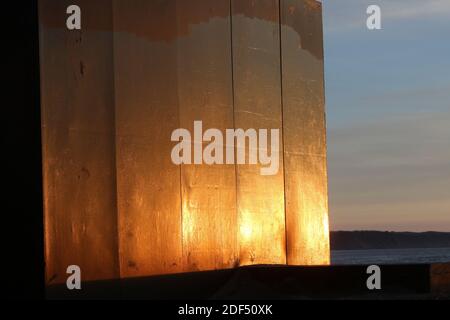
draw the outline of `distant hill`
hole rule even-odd
[[[421,233],[409,232],[394,232],[372,231],[332,231],[330,235],[331,250],[353,250],[376,249],[390,249],[413,248],[450,248],[450,233],[442,232],[425,232]]]

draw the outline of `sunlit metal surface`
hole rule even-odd
[[[303,265],[329,264],[329,244],[327,190],[326,154],[323,68],[323,49],[322,42],[316,39],[322,39],[322,29],[321,8],[319,3],[309,0],[282,0],[283,6],[281,14],[282,24],[282,48],[283,120],[285,151],[285,184],[288,263]]]
[[[193,123],[197,120],[202,120],[204,130],[215,127],[223,132],[228,128],[233,128],[232,67],[231,62],[229,0],[194,0],[188,2],[178,1],[189,5],[181,5],[177,13],[177,25],[180,29],[180,36],[177,41],[178,95],[180,119],[180,127],[189,129],[193,133]],[[192,271],[232,267],[236,262],[237,253],[236,204],[236,181],[234,165],[207,164],[193,165],[181,165],[183,244],[183,256],[186,270]],[[187,21],[194,21],[199,16],[204,17],[207,21],[189,25],[189,34],[183,36],[183,24]]]
[[[48,283],[64,282],[67,277],[66,270],[69,265],[75,264],[80,266],[85,280],[114,278],[119,276],[117,256],[117,222],[115,174],[113,52],[111,28],[112,24],[111,5],[109,1],[79,1],[79,5],[91,7],[84,14],[84,32],[66,32],[64,14],[71,1],[39,0],[40,28],[40,47],[42,118],[43,161],[46,256],[46,278]],[[55,17],[61,17],[59,24]]]
[[[42,0],[40,4],[42,96],[47,282],[65,282],[67,265],[81,265],[84,280],[152,275],[188,271],[228,268],[248,264],[329,264],[329,257],[321,6],[314,0],[175,0],[157,1],[85,0],[78,3],[83,9],[83,32],[66,30],[63,18],[68,1]],[[193,131],[194,120],[202,120],[204,128],[230,129],[235,128],[280,129],[279,172],[272,176],[261,176],[260,165],[174,165],[170,156],[174,142],[170,141],[171,132],[179,127]]]
[[[142,30],[155,34],[160,27],[152,22],[156,15],[160,21],[176,24],[176,0],[157,2],[141,0],[131,2],[114,0],[114,76],[115,82],[117,181],[119,240],[121,276],[126,277],[175,272],[182,271],[180,181],[180,168],[173,164],[170,157],[171,149],[170,136],[172,131],[179,127],[177,75],[177,44],[172,41],[153,41],[138,34]]]
[[[250,0],[232,0],[232,7],[233,71],[235,127],[245,129],[253,128],[257,130],[266,128],[279,129],[282,136],[282,115],[281,100],[279,19],[278,0],[262,0],[257,2]],[[283,166],[283,148],[281,139],[279,150],[280,168],[277,174],[264,176],[260,174],[260,165],[237,165],[238,224],[241,231],[239,242],[240,264],[282,264],[286,263]],[[266,17],[266,20],[258,17]]]

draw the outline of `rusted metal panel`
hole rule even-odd
[[[130,2],[115,0],[114,5],[114,55],[117,151],[117,183],[119,218],[119,250],[121,273],[122,277],[139,276],[177,272],[182,270],[182,237],[180,197],[180,168],[171,162],[171,132],[179,127],[177,79],[177,46],[173,38],[168,34],[168,30],[176,30],[176,0],[156,1],[138,0]]]
[[[203,0],[183,1],[179,0],[177,9],[178,37],[177,43],[178,51],[178,92],[180,119],[180,127],[188,129],[193,134],[193,125],[196,120],[202,121],[203,131],[214,127],[224,133],[226,129],[233,128],[231,50],[229,0]],[[233,267],[237,263],[236,192],[235,165],[221,164],[204,164],[182,164],[181,169],[183,244],[183,253],[185,270],[191,271]],[[203,147],[210,143],[206,142]]]
[[[232,0],[232,11],[233,71],[234,97],[234,108],[235,128],[250,129],[279,129],[279,169],[276,175],[261,175],[261,164],[246,164],[237,166],[237,191],[240,264],[282,264],[286,263],[285,250],[285,231],[282,128],[279,21],[278,0],[263,0],[259,1],[243,0]]]
[[[329,242],[327,188],[325,116],[324,105],[322,23],[322,15],[321,4],[314,0],[281,0],[281,22],[283,105],[283,114],[286,203],[287,241],[288,263],[299,265],[329,264]]]
[[[69,31],[66,27],[66,9],[72,2],[65,1],[41,0],[39,4],[42,129],[45,225],[46,277],[48,284],[64,282],[67,277],[66,270],[69,265],[80,265],[83,280],[118,278],[116,193],[115,184],[113,65],[112,46],[112,14],[110,1],[94,1],[80,0],[77,4],[83,8],[82,31]]]

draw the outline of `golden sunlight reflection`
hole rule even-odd
[[[124,1],[82,1],[86,22],[82,33],[67,31],[64,19],[56,19],[55,12],[65,12],[64,1],[42,0],[39,4],[43,171],[44,180],[46,277],[48,284],[64,283],[67,265],[76,264],[83,270],[83,280],[92,280],[134,277],[192,271],[220,269],[253,264],[281,264],[300,265],[329,264],[328,216],[321,4],[314,0],[239,0],[225,1],[173,0],[159,1],[135,0],[131,6]],[[188,162],[180,165],[171,161],[171,134],[180,127],[194,133],[193,124],[201,119],[205,129],[215,128],[222,133],[229,129],[275,130],[279,134],[276,146],[269,148],[277,158],[274,174],[261,175],[262,158],[269,158],[268,145],[261,146],[257,164]]]
[[[248,221],[244,223],[241,223],[240,228],[241,242],[250,242],[252,235],[253,231],[252,224],[250,221]]]

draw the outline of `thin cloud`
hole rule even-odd
[[[382,14],[383,24],[403,21],[407,20],[424,19],[433,19],[443,17],[447,18],[450,13],[450,0],[430,0],[426,1],[422,0],[323,0],[324,16],[325,27],[327,32],[336,32],[351,31],[357,28],[365,27],[367,15],[366,10],[369,5],[375,4],[381,6]]]
[[[362,227],[387,229],[386,225],[395,230],[435,230],[448,231],[450,227],[450,219],[449,215],[450,201],[448,187],[450,183],[450,150],[447,145],[450,138],[450,113],[431,113],[425,114],[414,114],[388,119],[382,122],[363,123],[349,127],[330,130],[328,134],[329,154],[330,211],[335,229]]]
[[[446,0],[441,0],[415,1],[407,0],[409,1],[402,0],[404,1],[396,1],[391,4],[384,13],[384,18],[395,19],[395,18],[402,19],[410,19],[421,18],[429,16],[433,16],[440,15],[438,16],[446,15],[450,13],[450,1]]]

